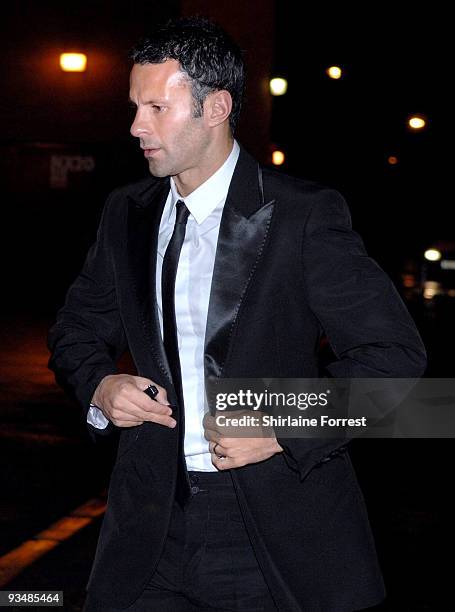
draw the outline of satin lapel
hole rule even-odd
[[[265,204],[262,183],[262,173],[256,161],[242,148],[227,197],[220,226],[212,281],[206,331],[204,364],[206,380],[221,376],[235,328],[238,312],[264,248],[273,214],[274,200]]]
[[[164,376],[172,383],[172,379],[161,335],[157,305],[155,280],[156,276],[157,246],[160,221],[169,190],[169,180],[162,180],[138,196],[128,196],[130,202],[128,218],[128,247],[130,276],[137,301],[147,349],[151,350]]]

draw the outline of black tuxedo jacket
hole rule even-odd
[[[260,167],[242,148],[222,215],[210,298],[205,347],[205,377],[318,377],[317,349],[321,335],[325,333],[337,358],[328,368],[327,375],[338,377],[419,377],[426,365],[425,349],[413,322],[390,279],[366,253],[360,236],[352,230],[349,211],[341,195],[333,190]],[[286,450],[268,460],[230,471],[259,562],[280,611],[349,611],[373,605],[383,599],[383,585],[363,500],[343,440],[291,439],[279,441]],[[49,335],[50,365],[59,381],[75,395],[86,413],[94,390],[104,375],[117,373],[116,360],[128,346],[139,374],[165,387],[173,404],[177,399],[160,333],[155,290],[155,271],[159,222],[169,189],[169,179],[150,178],[114,191],[105,205],[97,237]],[[172,430],[152,423],[121,430],[117,460],[111,478],[108,501],[88,588],[109,606],[126,607],[138,597],[153,572],[166,535],[176,484],[179,430],[183,425],[183,414],[178,414],[179,426]]]

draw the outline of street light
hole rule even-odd
[[[426,122],[424,118],[416,115],[417,116],[411,116],[408,121],[408,124],[411,129],[416,130],[420,130],[424,128],[426,124]]]
[[[69,72],[85,72],[87,64],[87,56],[82,53],[62,53],[60,56],[60,66],[62,71]]]
[[[278,166],[283,164],[285,160],[285,155],[283,151],[279,150],[274,150],[272,154],[272,162],[273,164]]]
[[[338,66],[330,66],[330,67],[326,69],[326,74],[332,79],[336,80],[340,79],[342,75],[342,71],[340,67]]]
[[[438,249],[430,248],[431,249],[427,249],[424,253],[424,258],[428,260],[429,261],[439,261],[441,258],[441,253]]]
[[[288,84],[286,79],[279,77],[275,77],[270,80],[269,86],[271,95],[278,96],[284,95],[286,93]]]

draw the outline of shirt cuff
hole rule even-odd
[[[93,404],[91,404],[87,416],[87,423],[98,429],[105,429],[109,423],[109,421],[102,412],[100,408]]]

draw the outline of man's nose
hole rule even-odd
[[[130,133],[135,137],[139,137],[144,134],[150,133],[150,125],[146,122],[144,116],[138,109],[135,116],[135,117],[130,129]]]

